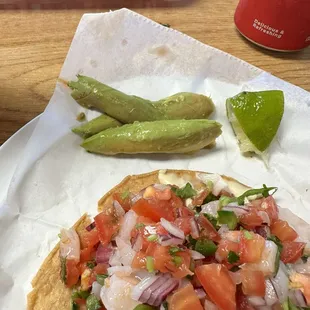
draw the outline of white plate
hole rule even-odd
[[[0,202],[6,198],[7,191],[15,169],[21,157],[22,157],[23,151],[39,119],[39,115],[20,129],[3,144],[0,148],[0,172],[1,170],[0,179]]]

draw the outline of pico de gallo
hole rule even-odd
[[[78,234],[74,229],[62,230],[60,236],[60,247],[61,277],[66,286],[72,289],[72,309],[143,310],[159,309],[164,310],[237,310],[280,310],[310,309],[310,301],[310,264],[308,260],[309,248],[306,242],[301,241],[297,233],[287,222],[280,219],[278,207],[273,195],[277,188],[264,186],[258,189],[247,189],[237,197],[221,176],[205,174],[196,182],[189,181],[182,185],[165,182],[148,186],[135,195],[128,190],[114,193],[112,203],[105,206],[104,210],[95,217],[93,222]]]

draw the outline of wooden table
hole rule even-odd
[[[192,0],[168,3],[163,0],[117,1],[119,0],[100,1],[101,9],[90,8],[99,6],[95,2],[85,0],[83,4],[90,3],[89,8],[85,9],[55,10],[42,10],[2,11],[0,18],[0,138],[0,144],[6,140],[15,132],[25,124],[43,111],[52,95],[56,81],[65,58],[76,28],[82,15],[87,12],[95,12],[106,11],[111,8],[126,6],[158,22],[169,23],[172,27],[189,35],[205,43],[220,49],[242,59],[298,86],[310,91],[310,48],[297,53],[289,53],[285,54],[263,50],[246,41],[237,33],[233,21],[233,15],[238,0]],[[16,7],[18,3],[24,3],[26,8],[28,3],[18,0],[2,0],[1,4],[5,3],[11,7]],[[71,1],[69,7],[78,6],[82,3]],[[43,5],[40,7],[55,7],[55,2]],[[27,6],[39,8],[30,1]]]

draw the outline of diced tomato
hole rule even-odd
[[[92,247],[87,247],[89,248],[82,249],[80,253],[80,262],[82,263],[92,260],[95,256],[95,254],[96,250]]]
[[[251,208],[248,213],[244,214],[240,216],[240,222],[242,225],[248,229],[251,229],[262,225],[263,221],[263,219],[259,216],[258,211],[257,209],[253,208]]]
[[[203,310],[203,308],[198,297],[198,296],[194,290],[193,286],[189,283],[188,285],[175,291],[172,296],[168,299],[168,302],[169,310],[186,310],[190,309],[195,310]]]
[[[95,273],[100,275],[101,274],[107,274],[107,268],[110,267],[106,264],[100,263],[96,265],[93,270]]]
[[[220,258],[221,260],[220,262],[227,260],[228,253],[231,251],[236,252],[234,253],[239,254],[239,244],[235,242],[228,240],[226,240],[222,239],[219,244],[216,253],[216,258]]]
[[[120,223],[120,219],[117,215],[114,207],[110,207],[110,208],[100,213],[94,218],[98,232],[100,243],[101,241],[102,245],[106,245],[110,242],[112,238],[117,232],[119,228]]]
[[[196,274],[203,287],[213,303],[214,303],[222,310],[236,310],[236,302],[235,298],[236,290],[236,286],[233,282],[226,267],[220,264],[210,264],[208,265],[203,265],[196,268],[195,271]]]
[[[204,237],[208,237],[206,238],[213,240],[211,241],[219,242],[221,239],[220,235],[218,233],[210,221],[202,214],[200,214],[198,218],[198,223],[202,229],[201,236]]]
[[[280,220],[276,220],[271,226],[271,233],[277,236],[282,242],[287,241],[294,241],[298,236],[298,235],[295,230],[291,227],[289,225],[286,221]]]
[[[173,209],[170,202],[168,201],[161,201],[153,199],[143,199],[143,198],[139,200],[133,205],[132,210],[136,212],[138,215],[142,216],[147,217],[156,222],[160,222],[160,218],[164,218],[168,220],[169,221],[173,221],[175,219]]]
[[[209,195],[210,191],[209,190],[205,190],[202,192],[197,196],[193,199],[192,204],[194,206],[199,206],[203,204],[203,202],[208,195]]]
[[[246,231],[242,231],[240,243],[240,262],[243,263],[254,263],[260,261],[265,245],[265,239],[259,235],[252,232]]]
[[[98,244],[99,242],[99,237],[98,232],[96,228],[95,228],[90,231],[87,231],[86,229],[81,233],[80,238],[82,248],[91,248]]]
[[[262,271],[241,270],[241,274],[242,290],[245,295],[256,296],[261,296],[261,297],[265,296],[265,290],[266,288],[264,275]]]
[[[78,282],[80,274],[80,271],[75,260],[71,260],[67,259],[66,262],[66,285],[70,288],[72,287]]]
[[[122,194],[120,193],[114,193],[113,195],[113,199],[117,201],[118,201],[121,206],[126,212],[130,210],[131,206],[131,202],[129,193],[125,198],[122,198]]]
[[[180,217],[182,218],[177,218],[174,222],[175,225],[183,231],[185,235],[189,235],[191,232],[191,224],[190,226],[191,217]]]
[[[268,196],[268,197],[252,201],[251,200],[251,205],[256,208],[263,211],[267,212],[268,215],[272,223],[278,219],[278,212],[279,214],[278,208],[274,199],[272,196]]]
[[[274,199],[271,195],[266,198],[264,198],[262,203],[261,205],[261,209],[267,212],[272,223],[273,222],[277,220],[278,220],[278,212],[279,214],[278,208]]]
[[[179,207],[178,210],[180,214],[179,213],[179,217],[191,217],[195,215],[194,211],[193,211],[186,207]]]
[[[303,252],[303,250],[306,244],[302,242],[296,242],[286,241],[281,244],[283,244],[283,248],[281,254],[281,259],[285,264],[290,263],[294,263],[302,256]]]
[[[137,223],[143,223],[145,225],[155,224],[155,222],[149,218],[147,217],[142,216],[138,216],[137,221]]]
[[[182,251],[177,254],[178,257],[181,257],[182,261],[183,262],[179,265],[176,265],[172,260],[172,264],[176,267],[176,270],[172,273],[173,277],[180,279],[181,279],[187,276],[188,275],[193,275],[193,273],[190,269],[191,259],[190,253],[187,251]],[[169,268],[170,270],[170,267]]]
[[[290,277],[290,279],[292,283],[292,287],[301,287],[301,289],[304,295],[308,305],[310,304],[310,276],[303,274],[297,273],[293,273]]]
[[[131,267],[133,268],[142,269],[146,269],[146,256],[147,256],[144,252],[140,251],[138,252],[137,252],[132,262]]]
[[[255,309],[249,302],[247,296],[245,296],[240,287],[237,290],[236,299],[237,305],[237,309],[240,310],[255,310]]]

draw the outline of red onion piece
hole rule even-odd
[[[97,264],[102,263],[108,263],[110,258],[112,255],[114,250],[112,245],[110,244],[104,246],[101,244],[99,244],[99,245],[96,252],[96,260]]]
[[[199,228],[197,223],[194,217],[190,219],[191,235],[194,239],[200,238],[199,237]]]
[[[179,238],[184,240],[185,238],[184,232],[176,226],[165,219],[163,218],[160,219],[161,224],[169,233],[175,237]]]
[[[288,295],[290,299],[293,303],[294,304],[299,307],[307,307],[306,299],[305,298],[301,290],[300,289],[296,289],[294,290],[290,290]]]
[[[228,205],[224,207],[223,206],[222,210],[230,211],[234,212],[237,217],[241,216],[242,215],[246,214],[250,211],[249,210],[248,208],[244,206]]]
[[[178,285],[179,281],[171,276],[171,275],[167,273],[165,274],[160,274],[157,276],[148,277],[144,279],[137,285],[133,288],[131,297],[135,300],[154,306],[159,306],[163,302],[170,292],[172,292]]]
[[[175,238],[176,237],[171,237],[171,238],[163,240],[161,240],[160,238],[159,243],[163,246],[180,245],[183,244],[184,240],[183,239]]]
[[[288,294],[289,280],[286,273],[286,268],[284,264],[280,261],[280,266],[277,275],[273,278],[270,279],[277,294],[278,298],[281,304],[287,300]]]
[[[93,222],[85,228],[87,231],[90,231],[96,227],[96,226],[95,222]]]
[[[262,218],[263,222],[264,223],[268,225],[269,227],[271,222],[269,217],[267,213],[268,212],[262,211],[258,211],[258,215]]]
[[[194,260],[200,260],[205,258],[205,256],[198,252],[193,250],[190,250],[191,256]]]
[[[266,303],[267,306],[271,306],[275,304],[278,300],[278,298],[275,290],[273,286],[271,281],[268,279],[266,280],[265,281],[266,287],[264,299],[265,299]]]
[[[255,229],[255,232],[260,235],[264,238],[267,239],[268,236],[269,238],[270,234],[270,228],[268,226],[264,225],[262,226],[260,226]]]
[[[201,206],[201,213],[205,213],[209,214],[213,216],[217,216],[218,207],[219,203],[219,200],[215,200],[217,201],[212,201],[208,203]]]
[[[195,289],[195,291],[199,299],[202,299],[206,297],[206,294],[204,290],[199,288],[200,289]]]
[[[125,211],[118,201],[116,200],[114,200],[113,203],[113,205],[115,209],[116,214],[120,217],[125,215]]]
[[[264,299],[264,298],[257,296],[248,296],[247,298],[250,304],[256,307],[265,306],[266,304],[266,303]]]

